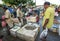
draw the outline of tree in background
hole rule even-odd
[[[16,5],[21,4],[19,3],[26,4],[28,1],[30,5],[34,5],[36,4],[32,1],[34,0],[2,0],[3,2],[8,3],[12,5]]]

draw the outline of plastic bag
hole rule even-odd
[[[48,29],[47,28],[44,30],[43,31],[40,35],[40,39],[44,39],[47,35],[48,33]]]

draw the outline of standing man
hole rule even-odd
[[[45,10],[44,14],[43,23],[43,29],[45,29],[47,27],[49,30],[51,28],[53,24],[54,16],[55,11],[54,8],[50,7],[50,3],[49,2],[45,2],[44,5]]]
[[[5,20],[9,27],[12,28],[13,26],[13,22],[11,20],[11,15],[10,11],[9,11],[7,6],[2,7],[4,8],[5,14]]]
[[[18,6],[17,10],[16,13],[17,11],[17,16],[19,20],[19,22],[20,20],[23,26],[23,14],[21,10],[21,6]]]
[[[43,29],[47,29],[45,28],[50,29],[52,27],[54,19],[54,14],[55,12],[54,7],[53,9],[50,5],[50,2],[45,2],[44,5],[45,10],[43,20],[43,25],[42,23]],[[46,41],[46,39],[47,35],[43,37],[45,38],[42,39],[42,41]]]

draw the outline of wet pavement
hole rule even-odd
[[[50,31],[48,32],[47,41],[60,41],[60,36],[56,33],[54,33]],[[6,35],[6,33],[2,34],[6,36],[3,37],[3,41],[24,41],[26,40],[22,40],[18,38],[14,37],[10,35]],[[39,37],[40,37],[40,33],[42,32],[42,28],[41,23],[42,20],[40,20],[40,31],[35,41],[41,41]],[[3,30],[0,30],[0,34],[1,32]]]

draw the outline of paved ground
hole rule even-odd
[[[57,33],[49,32],[47,39],[47,41],[60,41],[60,38]],[[16,38],[14,37],[10,35],[5,37],[4,36],[3,41],[25,41],[23,40],[22,40],[18,38]],[[37,38],[36,37],[36,41],[40,41],[39,35],[41,34],[39,34]]]
[[[60,41],[60,36],[56,33],[50,32],[49,30],[48,34],[47,41]],[[5,36],[3,39],[3,41],[25,41],[18,38],[16,38],[10,35],[7,36],[6,33],[2,35],[6,35]],[[40,31],[36,39],[36,41],[41,41],[39,37],[41,32],[42,32],[42,30],[41,23],[40,25]],[[40,23],[43,21],[41,19]],[[1,34],[1,30],[0,32]]]

